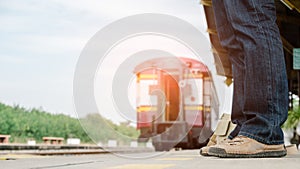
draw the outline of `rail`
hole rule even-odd
[[[95,145],[47,145],[45,144],[37,145],[15,144],[0,144],[0,155],[3,154],[21,154],[42,155],[66,155],[87,154],[95,154],[116,153],[129,153],[148,152],[153,152],[154,150],[153,148],[143,147],[103,147]]]

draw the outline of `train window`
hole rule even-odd
[[[187,85],[189,85],[191,89],[189,90],[191,90],[190,94],[188,93],[184,93],[185,102],[183,102],[187,105],[194,105],[192,104],[202,105],[203,103],[203,79],[188,79],[186,80]]]
[[[150,95],[149,92],[150,86],[157,85],[157,80],[140,80],[138,84],[137,85],[137,94],[138,92],[137,101],[137,106],[154,105],[158,104],[157,103],[157,97],[153,95]]]

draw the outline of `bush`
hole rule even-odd
[[[42,137],[47,136],[62,137],[66,140],[68,138],[79,138],[82,143],[92,143],[92,141],[88,134],[93,134],[98,136],[97,141],[105,142],[109,139],[119,139],[115,135],[117,131],[123,134],[135,137],[137,137],[138,133],[133,127],[122,126],[118,126],[114,124],[110,121],[102,118],[99,114],[93,114],[89,115],[83,119],[81,119],[81,122],[86,122],[85,126],[89,126],[87,127],[88,135],[82,127],[78,119],[66,115],[60,114],[51,114],[47,112],[41,110],[35,109],[27,110],[17,105],[15,106],[10,106],[0,103],[0,134],[6,134],[11,135],[11,142],[25,142],[29,139],[33,139],[38,142],[42,142]],[[103,127],[104,123],[108,123],[116,129],[114,131],[107,130],[107,127]],[[94,127],[98,124],[98,128]],[[124,139],[120,140],[124,142]]]

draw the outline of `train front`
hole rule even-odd
[[[147,141],[151,139],[153,145],[157,151],[169,150],[174,147],[177,148],[198,148],[205,144],[211,133],[211,121],[213,120],[211,114],[215,117],[218,117],[218,103],[213,85],[207,67],[202,63],[196,60],[187,58],[164,57],[146,61],[136,66],[135,71],[137,78],[137,95],[136,99],[137,111],[137,128],[140,132],[139,141]]]

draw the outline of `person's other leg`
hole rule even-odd
[[[212,0],[214,13],[215,17],[216,27],[221,45],[227,50],[229,58],[232,64],[232,71],[234,80],[233,82],[234,86],[233,99],[231,117],[234,124],[237,124],[233,131],[229,134],[228,139],[232,139],[237,136],[239,132],[243,122],[246,121],[242,111],[243,109],[243,103],[244,95],[243,97],[244,85],[244,71],[245,73],[244,64],[244,60],[241,48],[241,44],[236,40],[233,29],[227,18],[227,16],[223,2],[219,0]],[[210,141],[207,146],[200,149],[200,154],[204,156],[209,156],[208,152],[210,147],[218,143],[212,137],[211,139],[215,141]]]
[[[228,56],[232,64],[232,72],[234,81],[233,82],[234,87],[233,94],[232,111],[231,115],[233,124],[237,124],[236,128],[230,133],[229,138],[233,138],[237,136],[244,121],[245,121],[245,117],[243,113],[244,101],[244,88],[245,66],[243,52],[241,43],[237,41],[235,34],[230,22],[227,17],[227,12],[223,1],[217,0],[212,0],[215,17],[216,26],[219,38],[221,44],[228,52]]]
[[[276,14],[274,0],[250,0],[246,1],[234,0],[223,0],[227,13],[228,18],[233,28],[237,40],[241,43],[244,54],[245,69],[244,90],[244,105],[243,110],[246,120],[241,127],[239,134],[253,139],[264,144],[283,144],[283,133],[281,129],[281,126],[287,118],[288,104],[288,89],[284,56],[280,36],[280,35],[276,22]]]

